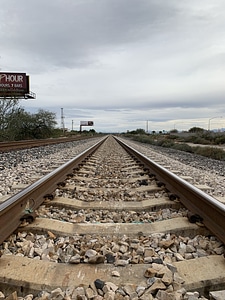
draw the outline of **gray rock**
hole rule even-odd
[[[85,253],[85,256],[89,258],[97,255],[97,252],[96,251],[92,249],[88,249]]]
[[[75,255],[70,257],[69,261],[67,261],[71,264],[79,264],[81,260],[81,256],[78,254]]]
[[[54,299],[59,300],[63,300],[65,295],[65,292],[62,291],[61,288],[58,288],[52,291],[51,292],[51,298]]]
[[[125,266],[129,264],[129,261],[127,260],[119,259],[115,261],[114,265],[117,266]]]
[[[97,255],[89,257],[88,262],[88,263],[93,264],[97,264],[104,263],[105,259],[105,256],[101,255]]]

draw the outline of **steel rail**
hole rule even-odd
[[[4,142],[0,142],[0,152],[4,152],[8,151],[25,149],[26,148],[30,148],[48,145],[55,144],[70,142],[87,139],[93,138],[92,137],[82,136],[76,136],[74,137],[66,137],[58,138],[46,139],[28,140],[14,141]]]
[[[203,224],[216,236],[225,244],[225,205],[196,187],[166,169],[153,161],[138,151],[124,143],[121,139],[114,137],[120,144],[124,149],[130,153],[140,161],[151,173],[155,174],[156,178],[164,183],[166,188],[171,192],[175,194],[187,209],[193,213],[201,217]]]
[[[45,176],[29,186],[20,192],[16,194],[0,204],[0,244],[21,225],[21,219],[25,216],[34,213],[35,209],[39,207],[42,204],[46,197],[46,195],[51,195],[55,190],[60,182],[61,182],[67,178],[68,174],[70,174],[89,156],[95,152],[98,147],[104,142],[107,137],[105,137],[83,152]]]

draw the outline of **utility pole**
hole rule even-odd
[[[63,132],[64,135],[65,128],[64,119],[63,108],[61,108],[61,128]]]
[[[208,131],[210,131],[210,121],[213,119],[218,118],[222,118],[222,116],[217,116],[210,118],[208,121]]]

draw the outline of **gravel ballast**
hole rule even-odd
[[[95,263],[106,261],[115,264],[122,265],[139,263],[141,259],[143,264],[154,263],[156,268],[151,269],[146,266],[146,283],[149,287],[153,284],[150,279],[153,272],[158,272],[156,264],[161,264],[160,260],[167,260],[169,265],[176,261],[214,254],[222,254],[224,250],[222,244],[214,239],[206,240],[198,236],[199,240],[174,236],[174,251],[161,252],[161,243],[167,243],[172,238],[167,236],[156,236],[148,237],[148,240],[131,240],[126,236],[123,241],[115,239],[107,242],[98,236],[92,237],[75,236],[77,246],[72,249],[70,245],[63,237],[57,237],[55,246],[52,241],[56,237],[36,236],[22,233],[18,236],[14,236],[14,246],[5,244],[1,250],[10,255],[15,251],[17,255],[26,256],[40,260],[48,260],[54,262],[75,263],[73,264],[87,263],[96,259]],[[97,142],[100,138],[95,138],[91,140],[68,143],[10,152],[0,154],[0,198],[9,197],[17,191],[16,186],[28,185],[32,183],[37,173],[41,176],[55,167],[57,163],[68,160],[85,150]],[[150,158],[159,162],[183,175],[192,178],[192,183],[210,186],[209,192],[210,195],[224,197],[225,185],[224,179],[225,173],[225,163],[184,152],[128,141],[130,145]],[[122,289],[109,282],[94,282],[87,288],[82,287],[69,291],[56,290],[49,293],[44,291],[35,299],[73,299],[74,294],[80,295],[77,299],[140,299],[147,287],[138,286],[136,290],[131,291],[128,285]],[[81,211],[84,222],[105,222],[100,210],[99,215],[95,214],[91,210],[87,211]],[[181,289],[175,299],[207,299],[196,293],[189,293]],[[83,239],[90,239],[97,247],[88,249],[81,248],[84,243]],[[147,299],[169,299],[162,290],[155,298],[149,294]],[[150,249],[154,251],[156,261],[152,261],[152,255],[148,256],[146,249]],[[139,216],[134,215],[130,222],[140,222]],[[60,216],[64,219],[69,218],[62,209]],[[147,222],[150,216],[148,213],[146,219],[142,217],[141,222]],[[167,210],[162,212],[165,216],[174,212]],[[109,218],[109,222],[113,222],[114,214],[112,213]],[[132,248],[133,256],[129,256],[127,251]],[[45,245],[43,250],[39,245],[40,240]],[[54,215],[59,213],[52,210],[48,213]],[[25,298],[33,299],[34,295],[29,295]],[[65,245],[62,250],[58,245]],[[0,295],[1,299],[5,298],[4,294]],[[52,248],[59,250],[53,253]],[[47,248],[51,249],[51,257]],[[121,276],[118,272],[113,276]],[[127,217],[120,215],[120,219]],[[72,219],[76,221],[77,215]]]

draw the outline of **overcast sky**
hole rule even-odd
[[[70,0],[0,0],[0,72],[23,72],[30,76],[30,90],[36,93],[36,100],[21,101],[21,105],[27,110],[34,112],[40,108],[55,112],[60,126],[62,107],[66,128],[78,130],[80,121],[94,120],[94,129],[99,132],[121,132],[141,128],[149,131],[178,129],[183,130],[196,126],[206,128],[221,128],[225,126],[225,0]]]

